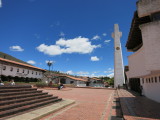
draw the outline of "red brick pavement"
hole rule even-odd
[[[123,113],[124,119],[129,120],[160,120],[160,103],[155,102],[143,96],[139,96],[133,93],[134,92],[129,92],[123,89],[119,89],[121,90],[118,90],[118,93],[120,100]]]
[[[110,116],[112,104],[111,105],[113,96],[115,90],[101,89],[94,89],[76,88],[71,88],[69,89],[65,88],[67,89],[57,90],[43,90],[49,93],[60,97],[64,99],[71,99],[76,100],[76,103],[73,105],[63,109],[55,113],[49,115],[41,119],[42,120],[108,120]]]

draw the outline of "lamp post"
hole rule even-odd
[[[50,67],[52,66],[53,62],[49,60],[47,63],[47,64],[49,68],[49,74],[48,81],[49,83],[50,71]]]
[[[3,66],[2,62],[0,62],[1,66],[0,67],[0,74],[1,72],[0,76],[0,80],[2,80],[2,72]]]

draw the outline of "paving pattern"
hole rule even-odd
[[[49,92],[49,93],[60,97],[66,99],[72,99],[76,101],[76,103],[68,107],[49,115],[41,119],[42,120],[124,120],[122,119],[129,120],[160,120],[160,103],[155,102],[143,96],[139,96],[139,95],[133,92],[122,89],[118,90],[101,89],[97,89],[77,88],[65,88],[67,89],[59,90],[53,89],[45,90],[43,91]]]
[[[111,114],[112,114],[111,107],[112,109],[112,102],[114,95],[115,90],[101,89],[94,89],[76,88],[70,88],[72,89],[56,90],[44,90],[46,91],[50,93],[50,94],[57,95],[62,98],[67,99],[71,99],[76,100],[76,103],[71,106],[70,106],[55,113],[49,115],[41,119],[42,120],[107,120],[109,119]]]
[[[126,120],[160,120],[160,103],[158,103],[146,98],[147,97],[137,95],[137,94],[130,91],[130,92],[126,90],[122,89],[120,89],[119,91],[118,89],[118,94],[121,102],[121,106],[123,111],[123,115],[125,119]]]

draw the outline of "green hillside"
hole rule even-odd
[[[26,64],[31,65],[27,63],[12,56],[2,52],[0,52],[0,58],[2,58],[14,61]]]

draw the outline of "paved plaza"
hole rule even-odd
[[[44,91],[51,93],[49,94],[57,95],[62,98],[65,99],[72,99],[76,101],[76,103],[62,110],[52,114],[40,120],[101,120],[108,119],[108,118],[110,114],[111,101],[114,94],[114,90],[100,89],[95,89],[77,88],[66,88],[68,89],[58,90],[46,90]],[[108,113],[110,113],[109,114],[105,114]]]
[[[126,120],[160,120],[160,104],[151,100],[150,100],[143,96],[139,96],[138,94],[121,89],[120,90],[102,89],[98,89],[78,88],[66,88],[61,90],[51,89],[45,89],[44,91],[49,93],[50,94],[56,95],[64,99],[71,99],[76,101],[76,103],[49,115],[41,119],[42,120],[122,120],[123,118]],[[122,113],[123,111],[123,115],[122,117]]]
[[[153,101],[143,96],[140,96],[136,93],[132,91],[128,92],[127,90],[121,89],[122,90],[118,90],[118,94],[121,102],[122,112],[123,110],[123,115],[124,119],[129,120],[160,120],[160,103]]]

